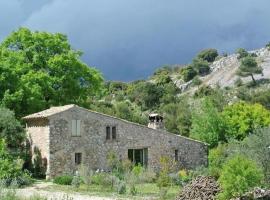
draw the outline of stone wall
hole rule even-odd
[[[49,117],[50,139],[50,147],[49,172],[51,177],[61,174],[68,173],[74,173],[78,166],[75,163],[75,153],[82,153],[82,164],[86,165],[94,169],[108,169],[107,160],[107,155],[112,151],[116,153],[120,159],[128,159],[128,149],[135,149],[148,148],[148,167],[155,169],[159,169],[159,161],[161,156],[168,156],[174,159],[175,151],[177,149],[179,153],[179,162],[177,163],[179,168],[193,168],[202,165],[207,165],[207,145],[203,143],[160,130],[156,130],[140,125],[123,120],[97,113],[78,107],[75,107],[61,113]],[[81,120],[81,136],[77,137],[71,136],[71,121],[75,119]],[[117,139],[113,140],[106,140],[106,126],[116,126]]]
[[[32,157],[32,160],[35,159],[36,154],[39,153],[41,154],[41,162],[43,163],[47,163],[49,160],[50,153],[49,150],[49,141],[50,143],[49,136],[49,123],[47,119],[41,118],[43,119],[35,119],[27,120],[26,125],[26,131],[28,135],[28,139],[30,144]],[[47,164],[47,168],[49,167]]]

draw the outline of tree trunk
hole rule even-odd
[[[256,81],[252,73],[251,75],[254,85],[256,85]]]

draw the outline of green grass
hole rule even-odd
[[[138,191],[138,192],[135,196],[131,196],[129,193],[129,188],[127,188],[127,193],[122,195],[118,194],[110,187],[106,187],[99,185],[97,185],[93,184],[89,186],[85,185],[82,185],[77,189],[71,186],[61,185],[57,185],[49,186],[45,189],[49,191],[61,191],[65,192],[69,194],[76,192],[83,194],[86,194],[92,196],[111,197],[115,197],[131,199],[141,199],[144,197],[150,197],[158,199],[159,195],[159,189],[155,183],[145,183],[143,184],[137,184],[136,187]],[[178,194],[180,189],[179,186],[170,186],[168,192],[166,196],[166,200],[170,200],[175,199],[176,195]]]

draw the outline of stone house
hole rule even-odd
[[[140,163],[142,165],[157,170],[160,168],[159,161],[162,156],[167,156],[175,160],[178,168],[186,168],[188,169],[207,164],[208,149],[207,144],[185,137],[168,132],[164,129],[163,122],[163,118],[157,114],[153,114],[149,116],[149,123],[148,127],[111,116],[85,109],[76,105],[66,105],[52,108],[26,116],[23,118],[26,123],[26,128],[29,138],[31,148],[34,153],[38,148],[46,169],[46,177],[51,178],[63,174],[69,174],[73,173],[77,170],[79,165],[86,165],[94,170],[99,169],[108,170],[107,157],[110,152],[114,152],[121,160],[129,159],[136,164]]]

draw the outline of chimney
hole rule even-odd
[[[163,118],[162,116],[156,113],[151,113],[153,114],[149,114],[149,120],[148,127],[154,129],[164,129]]]

